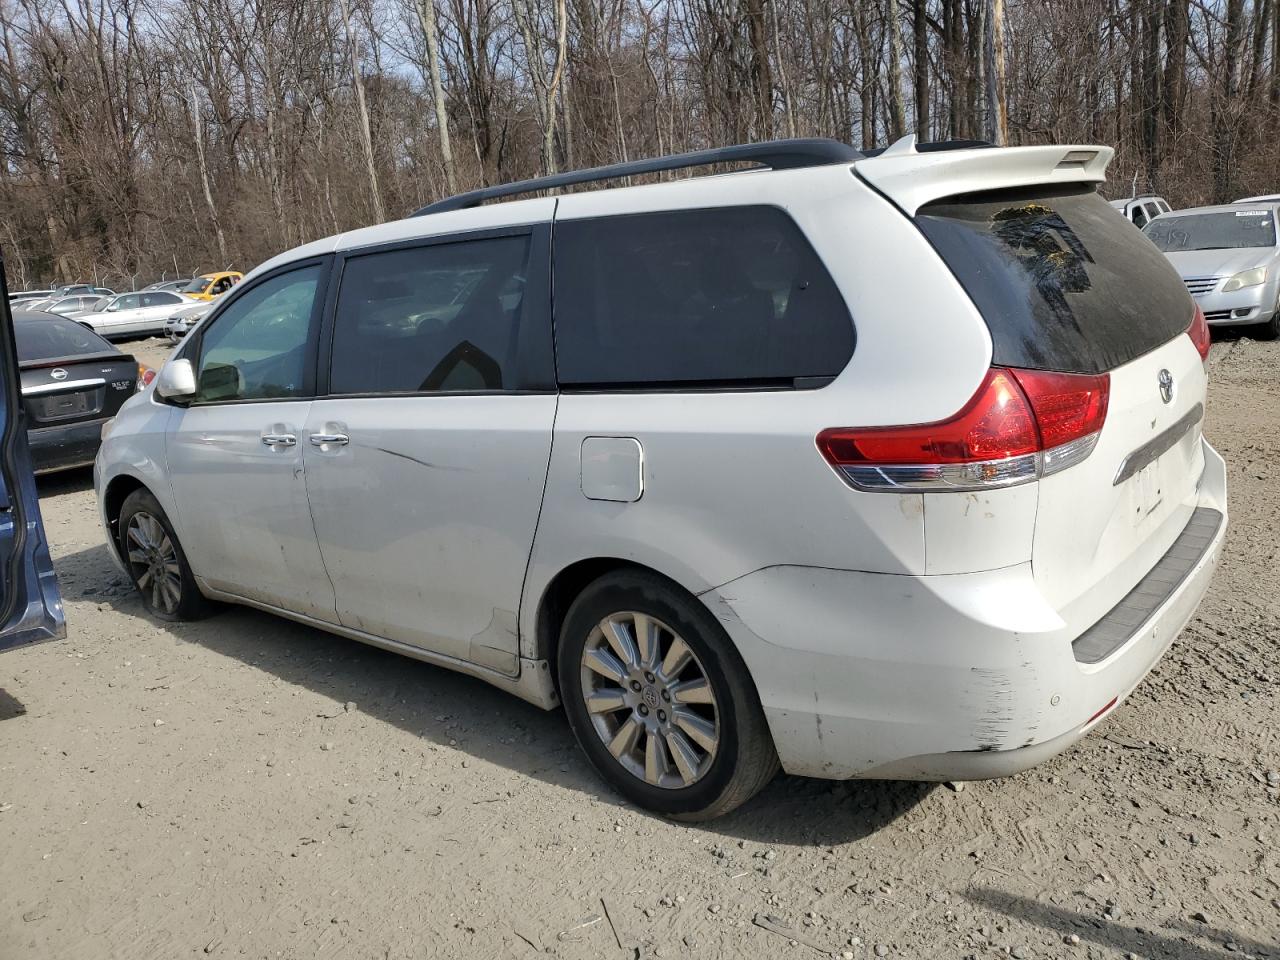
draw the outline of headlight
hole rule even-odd
[[[1223,294],[1247,287],[1264,283],[1267,277],[1267,267],[1256,267],[1236,274],[1228,279],[1222,289]]]

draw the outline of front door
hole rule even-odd
[[[315,348],[326,263],[312,262],[269,275],[243,290],[204,326],[186,354],[197,371],[197,397],[172,418],[167,445],[168,469],[179,514],[181,540],[195,574],[213,588],[330,622],[334,622],[334,596],[321,559],[308,504],[302,452],[303,428],[312,404]]]
[[[546,225],[426,242],[346,256],[334,312],[328,394],[312,404],[301,442],[312,511],[325,564],[334,586],[340,623],[351,628],[514,674],[518,665],[517,617],[523,581],[542,500],[556,406],[549,320],[548,229]]]

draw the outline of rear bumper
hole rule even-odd
[[[1094,624],[1068,624],[1044,601],[1027,564],[982,573],[917,577],[793,567],[766,568],[703,595],[737,644],[755,680],[782,764],[789,773],[836,779],[853,777],[928,780],[984,779],[1015,774],[1060,753],[1091,729],[1145,677],[1194,613],[1216,569],[1226,531],[1225,470],[1221,458],[1205,444],[1205,466],[1196,509],[1217,512],[1222,520],[1171,592],[1148,612],[1097,663],[1080,662],[1071,644]]]
[[[34,472],[39,474],[89,465],[93,463],[101,443],[102,426],[109,418],[91,420],[28,430],[28,441]]]

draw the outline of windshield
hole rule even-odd
[[[39,320],[17,321],[14,326],[19,363],[59,358],[113,352],[114,348],[104,340],[78,323],[68,320],[48,318]]]
[[[192,280],[183,287],[181,292],[186,293],[198,293],[203,291],[211,282],[208,278],[200,277]]]
[[[1275,218],[1272,212],[1264,210],[1243,210],[1236,211],[1163,217],[1150,223],[1143,232],[1161,251],[1168,252],[1265,247],[1275,246],[1276,241]]]

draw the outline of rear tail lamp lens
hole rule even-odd
[[[989,371],[972,399],[953,417],[936,423],[896,427],[825,429],[817,438],[818,449],[854,488],[879,491],[977,490],[1023,483],[1079,463],[1091,453],[1106,417],[1110,383],[1108,374],[1093,376],[995,367]]]
[[[155,379],[156,371],[140,363],[138,366],[137,382],[136,389],[140,391],[146,388]]]
[[[1203,361],[1207,362],[1211,345],[1211,336],[1209,327],[1203,311],[1200,306],[1196,305],[1194,315],[1187,332]]]

